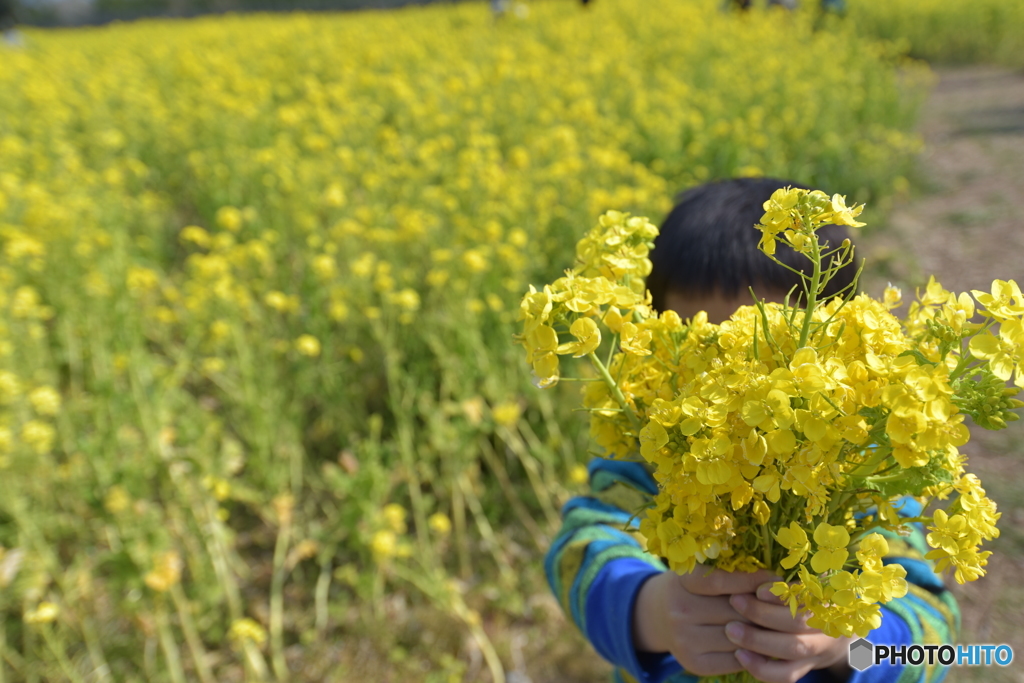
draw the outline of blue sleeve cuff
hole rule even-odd
[[[610,561],[601,569],[593,581],[587,594],[585,613],[585,634],[596,650],[603,658],[626,671],[640,683],[660,683],[673,674],[680,672],[682,668],[670,653],[638,653],[633,643],[633,610],[641,587],[650,578],[662,571],[636,558],[619,558]]]

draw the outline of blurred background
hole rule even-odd
[[[438,0],[298,0],[294,1],[264,0],[5,0],[16,5],[19,20],[27,24],[49,27],[95,25],[118,21],[127,21],[150,17],[190,17],[213,13],[239,12],[348,11],[362,9],[386,9],[412,5],[426,5]]]
[[[1018,198],[1024,194],[1024,5],[1014,0],[863,0],[743,11],[715,0],[631,0],[423,3],[227,0],[0,2],[0,413],[0,681],[430,681],[589,682],[607,680],[609,669],[565,620],[544,581],[542,559],[566,499],[585,490],[589,435],[572,382],[540,392],[512,339],[519,299],[530,284],[548,282],[572,263],[575,241],[609,208],[663,219],[678,191],[712,179],[764,175],[787,178],[868,203],[858,249],[868,262],[863,289],[878,297],[888,281],[910,294],[934,275],[951,290],[987,289],[993,278],[1024,280]],[[964,452],[1004,514],[987,578],[956,589],[964,612],[963,642],[1008,642],[1023,654],[1024,487],[1019,476],[1024,434],[1019,421],[1000,433],[977,430]],[[954,670],[951,680],[1021,681],[1018,668]]]

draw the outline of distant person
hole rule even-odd
[[[0,0],[0,33],[2,33],[5,41],[12,44],[20,44],[21,40],[16,28],[15,0]]]
[[[727,0],[727,8],[734,7],[743,10],[748,10],[753,7],[754,3],[753,0]],[[797,5],[796,0],[767,0],[767,6],[779,6],[788,9],[795,9]]]
[[[820,6],[823,11],[834,13],[844,13],[846,9],[845,0],[821,0]],[[726,0],[726,9],[735,8],[743,10],[748,10],[754,6],[754,0]],[[790,10],[798,8],[798,0],[767,0],[767,6],[772,6],[783,7]]]

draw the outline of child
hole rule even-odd
[[[633,512],[650,502],[657,489],[651,474],[641,463],[594,458],[589,465],[591,494],[571,499],[563,509],[563,526],[547,554],[545,566],[550,585],[564,610],[601,655],[616,666],[616,682],[681,683],[698,677],[746,671],[766,682],[823,681],[855,681],[859,683],[938,681],[945,675],[944,667],[873,666],[860,673],[847,666],[849,638],[832,638],[810,627],[766,590],[775,577],[769,572],[736,573],[696,571],[683,577],[667,571],[661,560],[645,552],[627,529],[639,526]],[[651,256],[653,267],[648,283],[656,310],[673,309],[685,319],[704,309],[713,323],[724,321],[738,306],[751,303],[748,286],[764,299],[780,301],[800,278],[769,260],[756,248],[761,234],[753,228],[763,213],[762,205],[776,189],[797,183],[768,179],[740,179],[705,185],[684,193],[664,223]],[[882,607],[882,625],[867,637],[873,644],[953,644],[960,619],[956,602],[922,556],[927,549],[920,525],[915,525],[908,539],[886,532],[891,551],[886,560],[906,567],[910,593]],[[775,255],[783,262],[802,271],[811,263],[781,245]],[[829,226],[820,232],[820,239],[835,246],[848,236],[845,227]],[[830,284],[829,296],[852,284],[854,273],[846,268]],[[905,499],[900,513],[911,517],[920,511],[917,501]]]

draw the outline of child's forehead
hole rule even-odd
[[[665,310],[673,310],[685,320],[700,311],[706,311],[709,322],[717,324],[729,318],[734,311],[741,306],[753,304],[753,299],[750,293],[746,291],[733,295],[727,295],[716,289],[706,292],[685,291],[671,287],[665,294],[664,305]],[[754,290],[758,297],[768,301],[780,302],[784,300],[786,292],[778,288],[770,286],[755,286]]]

